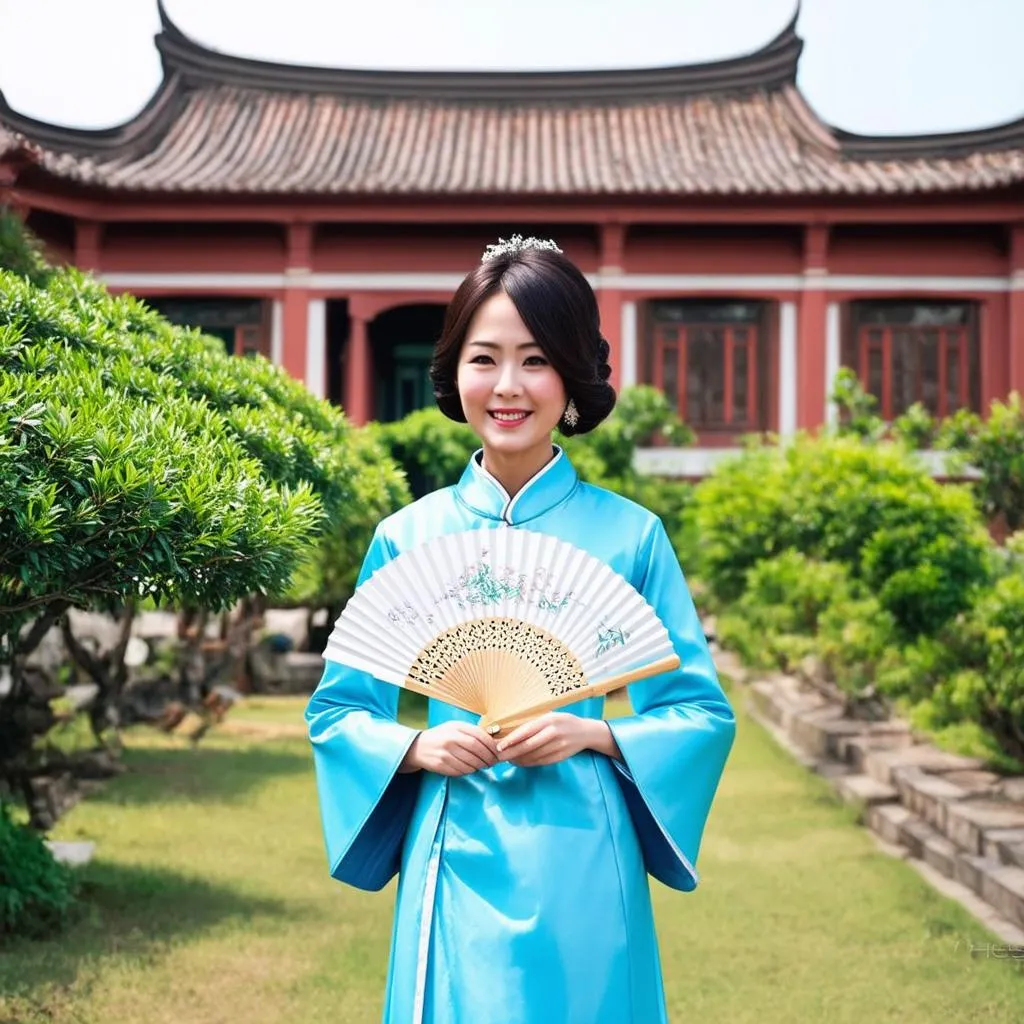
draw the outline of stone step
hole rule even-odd
[[[937,830],[946,832],[946,814],[948,805],[953,802],[967,799],[971,794],[969,790],[951,783],[943,776],[930,774],[918,768],[906,768],[894,772],[893,782],[900,796],[901,802],[911,811]]]
[[[817,709],[796,714],[793,720],[791,730],[794,740],[807,751],[819,757],[828,757],[840,760],[838,741],[842,738],[859,735],[863,730],[864,723],[844,717],[840,708],[831,707]]]
[[[894,787],[886,785],[867,775],[854,775],[841,776],[837,781],[836,787],[837,791],[844,801],[864,807],[869,808],[877,804],[890,803],[898,800],[898,792]]]
[[[868,752],[864,760],[865,772],[888,786],[894,784],[893,773],[906,768],[917,768],[934,774],[959,770],[979,770],[984,766],[980,758],[969,758],[942,751],[930,744],[915,744],[894,749],[887,749]]]
[[[981,870],[981,897],[994,907],[1005,918],[1018,926],[1024,927],[1024,868],[996,863],[986,860],[985,866]]]
[[[765,719],[777,725],[781,723],[781,708],[777,698],[777,691],[773,683],[767,680],[759,680],[749,685],[748,692],[751,700],[758,713]]]
[[[884,803],[869,806],[865,816],[865,824],[886,842],[894,846],[902,846],[903,842],[900,832],[901,827],[907,819],[913,817],[910,811],[899,803]]]
[[[836,743],[838,756],[849,763],[858,772],[866,772],[865,762],[867,754],[877,751],[899,749],[910,745],[914,742],[913,735],[907,726],[894,724],[891,730],[871,728],[849,736],[839,737]],[[861,723],[867,726],[880,726],[888,723]]]
[[[1001,828],[986,831],[983,836],[983,848],[982,852],[984,856],[1010,866],[1024,867],[1024,828]]]
[[[898,829],[900,843],[907,848],[911,856],[924,861],[947,878],[954,878],[956,874],[956,862],[960,852],[952,842],[932,826],[910,812],[901,822]]]
[[[1002,796],[1010,801],[1024,804],[1024,776],[1014,776],[1002,780],[1000,784],[1000,791]]]
[[[982,797],[1003,796],[1003,781],[1000,775],[990,771],[980,770],[955,770],[948,772],[944,772],[941,777],[946,781],[960,787],[968,792],[970,797]]]
[[[947,804],[942,828],[945,834],[963,850],[972,855],[983,854],[986,833],[996,830],[1011,830],[1024,829],[1024,805],[996,800],[974,799]]]

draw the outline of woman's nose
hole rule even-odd
[[[498,379],[495,386],[495,392],[501,394],[517,394],[521,390],[519,380],[518,368],[514,362],[506,362],[501,368]]]

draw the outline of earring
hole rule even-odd
[[[566,426],[570,428],[575,428],[579,421],[579,413],[574,401],[572,398],[570,398],[564,411],[562,419]]]

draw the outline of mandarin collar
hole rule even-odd
[[[526,483],[514,497],[510,497],[502,484],[482,466],[482,448],[473,453],[456,487],[456,492],[460,500],[473,511],[485,517],[516,525],[540,516],[570,496],[578,484],[578,475],[561,447],[554,445],[555,456]]]

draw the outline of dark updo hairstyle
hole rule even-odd
[[[558,430],[566,436],[589,432],[608,416],[616,403],[616,393],[610,382],[609,345],[600,332],[598,304],[592,288],[578,268],[560,252],[538,248],[525,248],[493,255],[471,271],[460,285],[448,307],[441,336],[435,347],[430,373],[438,406],[452,421],[467,422],[457,388],[457,371],[460,354],[471,320],[483,302],[503,290],[508,295],[533,338],[562,379],[567,397],[573,400],[580,416],[575,428],[559,421]]]

